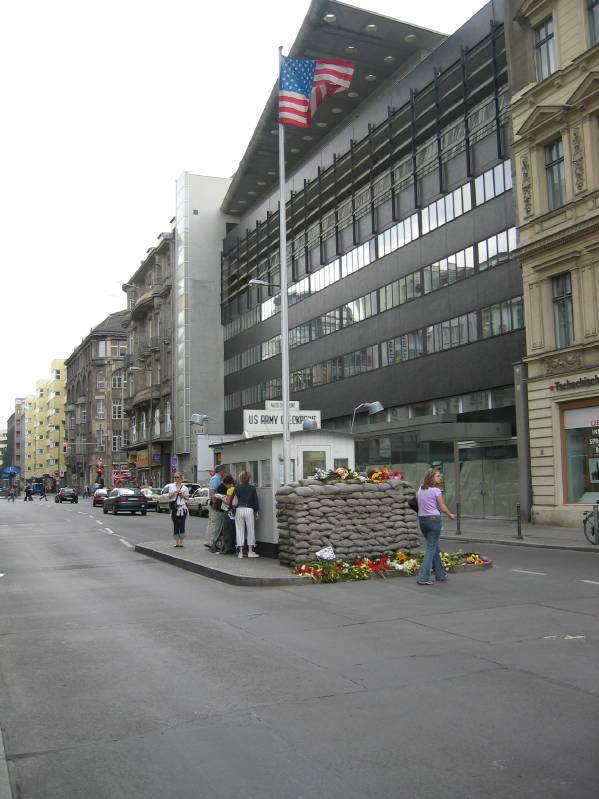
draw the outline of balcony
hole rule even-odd
[[[152,351],[159,351],[161,346],[161,338],[157,336],[153,336],[155,337],[151,337],[149,342],[149,346]]]
[[[139,342],[137,349],[137,354],[136,352],[138,358],[145,358],[151,353],[150,346],[147,342]]]
[[[85,395],[81,395],[76,401],[76,405],[81,405],[86,404],[87,400],[87,398]]]

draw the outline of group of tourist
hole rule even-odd
[[[255,531],[255,523],[259,518],[259,504],[256,489],[250,482],[251,475],[246,470],[237,475],[237,481],[230,475],[225,474],[224,466],[217,465],[209,484],[209,515],[206,536],[206,545],[214,554],[229,553],[233,551],[232,530],[234,524],[235,536],[235,544],[238,558],[243,558],[246,550],[248,559],[260,557],[255,551],[256,540]],[[175,475],[175,482],[168,485],[171,515],[176,548],[184,547],[185,525],[189,511],[187,503],[189,499],[189,491],[183,480],[183,475],[178,471]]]

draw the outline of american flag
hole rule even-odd
[[[279,122],[304,128],[309,127],[314,114],[326,97],[349,89],[353,75],[355,65],[350,62],[331,59],[326,61],[309,59],[283,58],[279,83]]]

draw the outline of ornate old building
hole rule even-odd
[[[528,407],[533,521],[560,524],[579,524],[581,511],[599,500],[599,8],[598,0],[510,0],[506,13],[506,32],[512,100],[511,107],[513,130],[512,158],[514,166],[519,246],[517,253],[522,265],[526,337],[525,367],[528,372]]]

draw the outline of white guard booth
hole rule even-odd
[[[276,433],[241,438],[223,443],[210,445],[215,453],[214,463],[221,462],[235,479],[243,470],[251,474],[251,483],[256,486],[260,505],[260,520],[255,528],[259,553],[271,557],[278,557],[278,533],[276,521],[275,493],[283,482],[283,457],[282,434]],[[312,477],[317,467],[328,470],[340,467],[354,469],[355,459],[354,437],[348,432],[318,429],[290,432],[290,481]]]

